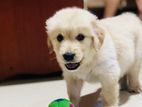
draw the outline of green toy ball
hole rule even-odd
[[[72,103],[68,100],[63,98],[59,98],[61,99],[57,99],[51,102],[48,107],[74,107]]]

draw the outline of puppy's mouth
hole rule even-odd
[[[80,65],[80,62],[76,63],[69,63],[65,64],[65,65],[68,70],[73,70],[77,69]]]

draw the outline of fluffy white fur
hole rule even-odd
[[[80,99],[80,92],[84,81],[92,83],[99,81],[102,85],[102,91],[104,106],[107,107],[117,107],[119,103],[119,81],[125,74],[127,77],[127,83],[129,91],[141,92],[141,87],[139,81],[139,77],[140,67],[142,60],[142,26],[141,22],[138,17],[130,13],[126,13],[116,17],[99,20],[92,14],[85,10],[77,8],[67,8],[59,11],[52,17],[47,20],[46,23],[47,32],[49,36],[48,40],[48,44],[53,47],[55,53],[58,61],[63,71],[63,74],[67,84],[68,94],[70,99],[75,105],[77,107]],[[67,52],[71,52],[75,53],[75,57],[74,62],[80,62],[80,66],[74,70],[68,70],[65,66],[66,62],[63,57],[63,54]],[[76,36],[80,33],[84,35],[85,39],[81,41],[76,40]],[[61,42],[57,41],[57,35],[62,34],[64,38]]]

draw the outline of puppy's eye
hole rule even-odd
[[[77,35],[76,39],[79,41],[83,41],[85,38],[86,37],[82,34],[78,34],[80,35]]]
[[[57,39],[60,43],[63,39],[64,41],[64,39],[63,35],[59,34],[57,37]]]

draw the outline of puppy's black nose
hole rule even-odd
[[[63,57],[66,61],[72,61],[74,59],[75,55],[76,54],[68,52],[64,54]]]

